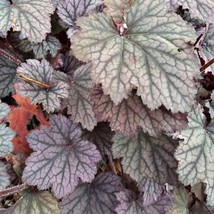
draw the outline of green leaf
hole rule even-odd
[[[13,84],[17,81],[16,75],[16,71],[17,65],[10,60],[0,55],[0,98],[7,96],[11,91],[13,94],[14,90]]]
[[[33,192],[28,191],[24,191],[22,192],[22,196],[19,200],[13,207],[9,208],[10,210],[10,214],[60,214],[60,210],[59,209],[57,200],[47,191]]]
[[[193,77],[198,68],[194,63],[195,56],[184,51],[178,51],[186,47],[186,43],[190,41],[194,42],[196,38],[194,30],[180,17],[172,12],[168,12],[164,5],[163,0],[138,0],[130,9],[124,12],[124,21],[123,25],[117,23],[114,25],[112,18],[104,14],[92,14],[87,17],[80,17],[77,22],[81,29],[79,32],[74,35],[72,46],[71,46],[74,56],[85,62],[92,61],[92,65],[91,75],[94,83],[101,83],[105,94],[109,94],[116,105],[124,98],[128,98],[130,90],[137,87],[137,95],[141,96],[143,103],[147,105],[152,110],[162,105],[174,112],[183,112],[190,111],[196,91],[193,81]],[[114,26],[117,25],[118,29]]]
[[[137,136],[133,138],[129,138],[124,136],[120,134],[116,134],[112,139],[114,143],[112,147],[113,154],[114,158],[122,158],[122,164],[124,172],[130,175],[134,179],[138,182],[145,177],[153,178],[157,182],[163,184],[167,182],[173,184],[177,184],[177,175],[175,171],[177,167],[177,163],[173,155],[176,147],[177,143],[171,139],[165,136],[157,137],[159,138],[152,137],[146,134],[141,131],[139,131]]]
[[[0,191],[4,189],[8,186],[10,185],[10,181],[9,178],[10,178],[6,168],[6,165],[2,162],[0,162]]]
[[[179,175],[179,180],[185,185],[189,185],[189,184],[193,185],[198,183],[202,181],[203,182],[207,183],[206,194],[207,192],[207,200],[209,205],[214,205],[214,180],[213,173],[214,159],[212,158],[214,153],[214,134],[208,131],[205,126],[205,117],[203,114],[203,110],[199,106],[194,109],[194,111],[189,114],[188,119],[189,123],[187,129],[175,133],[174,137],[181,139],[180,144],[176,151],[175,156],[178,161],[178,169],[177,171]]]
[[[7,31],[12,27],[14,31],[21,31],[21,38],[27,38],[33,42],[42,42],[43,39],[45,39],[47,33],[51,32],[50,16],[54,11],[54,7],[49,0],[41,0],[43,1],[35,0],[17,0],[12,2],[12,5],[9,0],[1,0],[0,5],[0,27],[3,35],[7,35]]]
[[[60,103],[61,99],[68,97],[68,88],[69,88],[68,84],[55,78],[56,74],[61,72],[56,71],[52,68],[47,60],[43,59],[41,62],[33,59],[28,59],[27,63],[23,63],[17,68],[17,73],[23,76],[31,79],[30,82],[26,81],[18,82],[15,86],[16,90],[21,96],[29,98],[32,105],[33,104],[42,103],[44,109],[48,112],[52,112],[60,107]],[[45,87],[48,86],[48,88]]]
[[[23,40],[22,39],[21,44],[19,47],[20,50],[25,52],[29,52],[29,51],[33,50],[36,59],[41,59],[46,57],[49,52],[52,57],[55,57],[59,49],[61,49],[61,44],[57,38],[52,36],[47,36],[47,38],[40,43],[32,42],[32,43],[27,40]]]

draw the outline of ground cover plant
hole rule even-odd
[[[0,179],[0,214],[165,214],[214,214],[214,66],[214,0],[51,0],[0,0]]]

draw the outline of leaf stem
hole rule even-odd
[[[22,63],[21,60],[18,59],[8,53],[2,49],[0,47],[0,55],[1,55],[10,60],[14,62],[15,64],[20,65]]]
[[[26,183],[23,183],[23,184],[8,188],[1,191],[0,192],[0,198],[3,197],[14,194],[23,190],[29,187],[28,186]]]
[[[212,59],[207,63],[200,68],[201,73],[203,71],[214,63],[214,58]]]

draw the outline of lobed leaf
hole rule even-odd
[[[174,134],[174,137],[181,139],[180,144],[176,151],[175,156],[178,161],[178,169],[177,171],[179,175],[179,180],[185,185],[191,184],[192,185],[196,184],[202,181],[203,182],[207,183],[206,194],[207,192],[207,200],[209,205],[214,205],[214,196],[213,191],[214,187],[213,168],[214,160],[211,158],[214,151],[214,144],[213,146],[214,138],[214,134],[208,131],[205,126],[205,117],[202,112],[202,110],[199,106],[194,109],[194,111],[189,114],[188,119],[189,123],[187,128],[181,131]]]
[[[3,162],[0,162],[0,191],[5,189],[6,187],[10,185],[10,177],[7,171],[6,166]]]
[[[142,103],[141,98],[135,95],[131,95],[126,99],[123,100],[120,104],[116,105],[114,103],[109,96],[103,94],[101,87],[96,87],[93,91],[92,96],[94,104],[94,110],[96,117],[99,121],[109,121],[110,125],[113,130],[118,131],[127,136],[131,136],[137,133],[137,128],[142,126],[143,131],[148,133],[152,136],[157,136],[164,132],[173,132],[181,129],[186,126],[186,118],[184,114],[178,113],[173,114],[169,111],[163,108],[160,108],[156,110],[152,111],[146,106]]]
[[[0,98],[7,96],[11,91],[13,94],[14,90],[13,84],[17,81],[16,74],[16,67],[17,67],[15,63],[14,63],[10,60],[0,55]]]
[[[27,41],[29,40],[24,40],[22,41],[20,46],[19,47],[20,50],[26,52],[30,52],[32,49],[33,51],[36,59],[41,59],[46,57],[48,53],[53,57],[55,57],[57,53],[61,48],[62,47],[61,44],[57,38],[53,36],[50,36],[48,35],[45,40],[44,39],[41,43],[31,42]]]
[[[213,19],[214,21],[214,4],[213,0],[165,0],[167,5],[171,10],[175,10],[180,6],[182,6],[184,8],[188,8],[191,14],[195,16],[196,17],[202,18],[207,22],[212,22]]]
[[[121,185],[120,178],[116,175],[111,174],[113,173],[101,173],[95,178],[91,184],[81,184],[76,188],[74,192],[67,197],[62,199],[60,203],[60,207],[63,214],[102,214],[100,213],[107,214],[115,214],[114,208],[115,210],[117,203],[115,193],[121,189]]]
[[[81,137],[82,133],[80,127],[72,122],[72,121],[61,115],[54,115],[50,117],[50,127],[42,126],[41,130],[34,130],[27,136],[27,140],[30,146],[34,151],[26,161],[26,166],[23,172],[23,181],[30,185],[36,185],[40,191],[51,187],[56,197],[60,198],[65,196],[72,192],[78,184],[79,178],[84,182],[91,182],[94,178],[96,171],[96,164],[101,158],[100,154],[96,149],[95,145],[87,141],[82,140]]]
[[[91,74],[93,82],[97,84],[101,83],[105,94],[109,94],[116,105],[120,103],[124,98],[128,98],[131,89],[137,87],[137,93],[142,99],[143,103],[153,110],[163,105],[174,112],[183,112],[190,111],[196,91],[193,81],[193,77],[198,68],[194,63],[194,55],[188,53],[184,50],[180,52],[180,49],[185,49],[187,42],[191,41],[195,42],[196,37],[195,33],[191,26],[187,25],[181,18],[172,12],[168,12],[164,4],[163,0],[155,0],[151,2],[150,0],[137,0],[130,9],[124,12],[124,23],[114,23],[109,15],[101,14],[92,14],[87,17],[81,17],[76,21],[81,30],[73,36],[72,53],[80,60],[85,62],[92,61],[92,67]]]
[[[60,107],[60,99],[68,97],[68,84],[62,81],[60,81],[54,78],[56,73],[59,71],[55,71],[50,65],[48,61],[44,59],[40,62],[37,60],[32,59],[28,59],[26,63],[22,63],[17,69],[18,74],[24,75],[26,77],[31,79],[30,83],[27,81],[23,81],[16,84],[15,87],[16,90],[21,96],[30,98],[30,103],[33,104],[42,103],[44,109],[48,112],[52,112]],[[46,84],[49,88],[46,88]],[[35,83],[35,81],[40,83]]]
[[[160,197],[154,202],[148,205],[144,205],[143,202],[143,198],[144,197],[140,196],[136,199],[135,200],[136,197],[133,192],[126,190],[127,191],[122,191],[118,193],[116,193],[117,197],[117,200],[121,203],[117,206],[116,211],[119,214],[145,214],[143,213],[150,214],[165,214],[170,209],[171,205],[171,199],[168,195],[164,195]]]
[[[177,143],[171,139],[165,136],[161,136],[157,138],[150,136],[139,130],[138,135],[132,138],[126,137],[120,134],[116,134],[112,139],[114,143],[112,147],[112,150],[114,158],[122,158],[122,164],[124,172],[130,175],[134,179],[138,182],[145,178],[145,177],[152,178],[157,182],[163,184],[167,182],[171,184],[177,184],[177,175],[175,171],[177,167],[177,163],[173,155],[176,147]]]
[[[84,130],[83,133],[82,137],[87,140],[95,144],[99,150],[103,157],[106,153],[108,155],[111,154],[111,149],[112,143],[113,145],[112,138],[114,133],[109,126],[109,123],[105,122],[99,122],[95,127],[93,131]]]

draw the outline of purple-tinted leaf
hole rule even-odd
[[[138,127],[142,127],[143,130],[153,136],[159,136],[163,131],[167,132],[171,132],[182,129],[186,124],[186,118],[183,114],[179,113],[172,114],[171,112],[162,108],[152,111],[145,105],[142,103],[141,98],[136,95],[132,95],[127,98],[129,99],[124,99],[119,105],[115,105],[108,95],[104,95],[100,87],[96,87],[93,92],[94,109],[97,119],[102,121],[109,121],[112,129],[120,132],[127,136],[132,136],[130,135],[136,134]]]
[[[10,179],[9,175],[7,171],[7,165],[2,162],[0,162],[0,191],[4,189],[8,186],[10,185]]]
[[[8,210],[8,214],[60,214],[60,210],[59,209],[57,200],[47,191],[33,192],[27,191],[23,191],[22,193],[22,197],[18,200],[16,204],[11,207],[3,212],[2,213],[0,209],[0,213],[5,214],[6,214]]]
[[[69,29],[67,33],[70,39],[75,32],[77,28],[76,23],[77,18],[81,16],[83,16],[87,14],[93,10],[99,5],[101,4],[101,1],[99,0],[59,0],[59,3],[57,7],[57,12],[59,16],[69,27]]]
[[[74,192],[60,202],[60,207],[63,214],[114,214],[117,203],[115,194],[121,190],[121,185],[119,177],[110,173],[102,173],[97,176],[91,184],[81,184],[76,188]]]
[[[206,22],[212,22],[214,19],[214,4],[213,0],[165,0],[166,3],[168,7],[172,10],[176,10],[179,6],[183,6],[183,8],[188,9],[189,9],[190,13],[195,17],[203,18]]]
[[[70,86],[68,100],[68,114],[71,114],[72,119],[76,122],[80,122],[83,128],[85,128],[89,130],[93,130],[97,123],[92,107],[93,107],[93,103],[91,99],[92,81],[90,75],[91,64],[87,64],[83,65],[73,72],[70,76]]]
[[[164,187],[164,186],[159,184],[152,179],[150,178],[144,178],[139,182],[139,186],[138,187],[141,192],[143,192],[143,203],[144,205],[148,205],[152,203],[157,200],[159,196],[163,193]]]
[[[55,57],[59,49],[61,49],[61,44],[57,38],[52,36],[47,36],[45,40],[44,39],[41,43],[37,43],[33,42],[32,43],[27,40],[22,40],[22,41],[19,47],[21,51],[28,52],[32,50],[33,50],[34,54],[35,54],[35,58],[38,59],[44,58],[46,57],[48,53],[53,57]]]
[[[10,60],[0,55],[0,98],[7,96],[11,91],[13,94],[14,90],[13,84],[17,81],[16,74],[16,67],[17,67],[15,63],[14,63]]]
[[[50,65],[49,62],[44,59],[40,62],[37,60],[28,59],[27,63],[23,63],[17,68],[17,73],[23,76],[31,79],[30,82],[26,81],[23,81],[16,84],[16,90],[21,96],[29,98],[32,105],[33,104],[42,103],[44,109],[48,112],[52,112],[56,109],[60,107],[60,99],[68,97],[68,84],[62,81],[55,79],[53,74],[56,73]],[[39,84],[35,82],[36,80]],[[21,78],[24,79],[26,78]]]
[[[60,198],[65,196],[72,192],[78,184],[79,178],[84,182],[91,182],[94,178],[96,171],[96,164],[101,158],[100,154],[96,149],[95,145],[87,141],[84,141],[80,138],[82,134],[80,127],[72,122],[72,121],[61,115],[55,115],[50,118],[51,127],[42,126],[41,130],[34,130],[27,136],[27,140],[30,146],[34,151],[26,161],[26,167],[23,172],[23,181],[30,185],[37,185],[38,189],[42,190],[51,187],[56,197]]]
[[[157,200],[152,203],[148,205],[144,205],[143,202],[143,197],[142,195],[140,196],[136,199],[136,197],[134,193],[130,191],[126,190],[127,191],[122,191],[118,193],[116,193],[117,197],[117,200],[121,203],[117,206],[116,210],[117,214],[166,214],[167,212],[171,207],[172,203],[171,204],[171,199],[169,195],[164,195],[160,196]]]
[[[82,137],[95,144],[103,156],[106,154],[111,154],[111,147],[113,143],[111,139],[112,139],[114,133],[109,126],[109,123],[105,122],[102,122],[98,123],[96,127],[95,127],[93,131],[89,131],[85,130],[83,131],[83,135]]]
[[[54,13],[54,8],[50,0],[18,0],[14,1],[4,0],[0,0],[0,28],[3,34],[7,36],[7,32],[12,27],[14,31],[21,31],[21,38],[27,38],[31,41],[36,42],[41,42],[51,30],[50,18],[50,14]]]
[[[157,182],[163,184],[167,182],[173,184],[177,184],[177,173],[176,175],[177,162],[174,157],[174,152],[177,145],[177,142],[165,136],[161,136],[157,138],[150,136],[139,130],[138,135],[132,138],[126,137],[120,134],[116,134],[112,139],[114,143],[112,147],[112,150],[114,158],[122,158],[122,164],[124,172],[130,175],[134,179],[138,182],[142,180],[145,177],[153,178]]]

